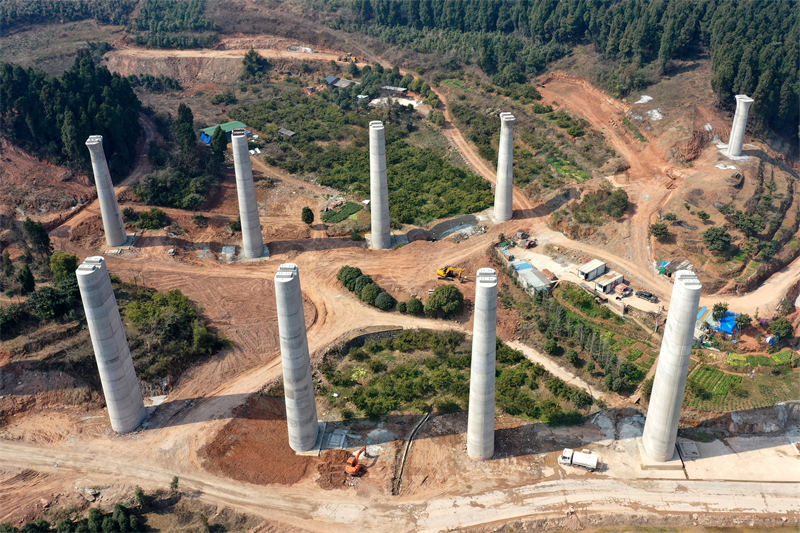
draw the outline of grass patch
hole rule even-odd
[[[464,81],[459,79],[453,78],[448,78],[450,79],[445,79],[440,82],[440,84],[448,87],[464,91],[469,91],[470,89],[465,85]]]
[[[337,223],[349,218],[359,212],[363,207],[361,204],[353,202],[348,202],[337,210],[329,210],[322,215],[322,220],[327,223]]]
[[[591,178],[590,174],[576,165],[562,158],[552,156],[546,158],[547,163],[559,174],[565,178],[574,180],[578,182],[582,182]]]
[[[648,140],[629,119],[623,117],[622,121],[626,128],[631,131],[635,138],[641,142],[648,142]]]
[[[726,357],[725,364],[732,366],[741,367],[778,366],[790,363],[793,356],[793,351],[786,349],[771,355],[751,354],[731,353]]]

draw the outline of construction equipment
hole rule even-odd
[[[437,276],[441,279],[454,278],[463,281],[463,268],[457,268],[448,266],[444,266],[444,267],[437,270]]]
[[[345,471],[348,475],[356,477],[362,475],[365,469],[364,465],[359,463],[359,460],[362,454],[366,452],[366,447],[362,447],[356,454],[349,457],[346,462]]]

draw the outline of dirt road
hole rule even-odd
[[[722,482],[655,480],[638,481],[603,479],[565,479],[505,488],[477,494],[445,495],[422,499],[407,497],[378,501],[349,493],[312,494],[292,487],[250,485],[203,473],[167,467],[154,460],[138,463],[125,456],[101,451],[63,448],[45,448],[24,443],[0,442],[0,467],[16,470],[21,463],[39,471],[75,477],[90,475],[96,480],[119,480],[149,488],[165,486],[174,475],[178,475],[183,492],[198,492],[204,501],[230,506],[269,520],[314,531],[385,531],[388,523],[393,531],[439,531],[524,518],[563,515],[565,509],[572,509],[579,521],[593,514],[634,514],[651,516],[690,513],[717,514],[769,514],[794,516],[797,512],[797,485],[784,483]]]

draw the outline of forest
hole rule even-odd
[[[217,41],[215,25],[204,16],[205,8],[205,0],[143,0],[138,15],[131,21],[129,29],[134,33],[137,44],[151,47],[170,48],[195,48],[208,46]]]
[[[84,144],[89,135],[100,134],[104,137],[104,149],[112,175],[117,178],[126,175],[134,163],[136,144],[140,134],[138,116],[141,105],[128,80],[118,74],[111,74],[106,67],[96,65],[89,50],[79,52],[72,67],[59,77],[53,77],[41,71],[10,64],[0,64],[0,131],[16,144],[56,163],[83,170],[90,169],[90,156]]]
[[[694,1],[600,0],[505,0],[499,1],[467,0],[439,2],[434,0],[351,0],[351,21],[336,21],[343,28],[364,32],[420,52],[437,53],[455,53],[461,61],[473,61],[490,76],[519,68],[529,75],[537,74],[551,61],[566,54],[572,44],[591,43],[606,59],[620,63],[617,73],[605,81],[606,88],[619,97],[647,83],[644,67],[650,66],[660,73],[669,72],[671,60],[696,58],[707,49],[712,59],[713,75],[712,86],[721,106],[731,109],[734,105],[733,95],[745,93],[757,100],[753,112],[762,124],[784,134],[797,135],[800,92],[797,58],[800,45],[800,26],[796,0],[768,2],[725,0]]]
[[[88,19],[94,19],[101,23],[108,24],[121,25],[126,23],[137,2],[136,0],[105,0],[100,2],[95,0],[3,0],[0,4],[0,28],[9,29],[21,25],[48,22],[63,22]]]

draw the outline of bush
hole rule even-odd
[[[441,401],[442,400],[435,402],[435,406],[438,412],[445,414],[457,412],[461,410],[461,408],[458,403],[451,401],[447,400]]]
[[[125,222],[130,222],[132,223],[138,221],[139,217],[138,213],[131,207],[125,207],[122,212],[123,218]]]
[[[663,223],[654,223],[649,226],[649,233],[653,236],[660,241],[663,241],[670,237],[671,234],[668,229],[667,225]]]
[[[445,318],[452,316],[460,312],[463,306],[464,298],[462,293],[453,285],[439,285],[429,297],[425,304],[424,309],[425,314],[429,316]]]
[[[566,352],[565,359],[573,366],[577,368],[581,366],[582,361],[579,356],[576,350],[571,349]]]
[[[544,346],[545,351],[550,355],[561,355],[562,349],[558,344],[555,339],[547,339]]]
[[[707,247],[712,251],[721,252],[727,250],[730,245],[732,240],[731,236],[725,228],[715,226],[707,229],[703,234],[703,240]]]
[[[369,284],[373,284],[373,281],[371,277],[367,275],[362,275],[357,278],[353,284],[353,288],[352,290],[360,296],[363,289]]]
[[[75,276],[75,272],[78,266],[78,256],[60,251],[56,251],[50,258],[50,269],[56,281]]]
[[[235,221],[231,221],[229,224],[229,228],[234,232],[241,232],[242,227],[241,223],[241,219],[242,218],[238,217]]]
[[[150,210],[140,213],[137,225],[142,228],[147,229],[156,230],[164,227],[169,223],[169,219],[165,212],[159,208],[153,207]]]
[[[375,306],[384,311],[388,311],[395,307],[396,301],[393,297],[386,292],[382,291],[376,296],[374,303]]]
[[[359,294],[362,301],[371,305],[374,305],[377,297],[381,292],[380,286],[374,283],[369,283],[361,290]]]
[[[307,207],[303,207],[302,211],[301,216],[302,221],[308,225],[312,224],[314,220],[314,214],[311,208]]]
[[[406,308],[408,313],[414,315],[421,315],[424,311],[424,307],[422,302],[419,298],[412,297],[406,304]]]
[[[405,302],[398,302],[396,305],[397,310],[401,313],[406,313],[407,311],[407,307]]]

